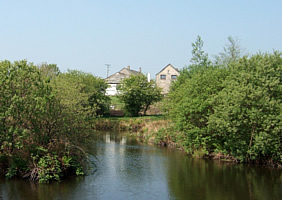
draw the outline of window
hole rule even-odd
[[[166,75],[160,75],[160,79],[163,80],[167,79],[166,78]]]
[[[175,80],[177,77],[177,75],[171,75],[171,79]]]

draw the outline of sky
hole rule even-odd
[[[107,68],[106,64],[110,64],[109,75],[114,73],[129,65],[137,71],[141,66],[143,73],[150,73],[152,77],[168,64],[180,69],[190,64],[192,45],[199,34],[204,42],[204,49],[211,59],[218,53],[223,51],[223,47],[228,43],[227,38],[231,36],[238,39],[242,48],[251,55],[260,52],[273,52],[273,50],[282,50],[282,0],[276,0],[161,0],[20,0],[0,0],[0,60],[8,60],[13,61],[25,59],[37,65],[42,63],[57,64],[61,71],[69,69],[75,69],[94,74],[99,77],[105,78],[107,74]]]

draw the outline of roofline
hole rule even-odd
[[[173,66],[173,65],[169,63],[168,65],[167,65],[160,71],[155,75],[157,75],[162,72],[165,68],[169,66],[169,65],[178,72],[179,72],[179,70]]]
[[[111,75],[104,79],[106,80],[118,73],[119,73],[121,72],[117,72]]]
[[[135,70],[129,69],[126,67],[125,67],[123,68],[118,72],[120,72],[124,69],[137,73],[143,73]]]
[[[124,74],[125,76],[125,74],[121,72],[121,71],[125,69],[130,71],[134,74],[131,75],[140,75],[144,73],[135,70],[129,69],[126,67],[123,68],[119,71],[111,75],[104,79],[107,81],[109,80],[107,79],[109,79],[113,76],[119,73],[120,74]],[[119,84],[120,83],[112,82],[107,82],[110,84],[111,83],[115,84]]]

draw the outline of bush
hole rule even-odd
[[[147,111],[150,105],[161,100],[161,90],[157,87],[153,81],[148,82],[146,76],[142,75],[132,75],[132,76],[123,80],[120,84],[118,88],[119,92],[118,99],[125,104],[125,111],[131,116],[138,116],[140,111],[144,109],[144,115],[146,115],[146,111]]]
[[[229,72],[224,83],[224,88],[214,99],[213,104],[218,105],[214,108],[214,112],[209,118],[209,129],[213,131],[217,138],[217,150],[233,155],[242,161],[251,160],[263,160],[270,159],[276,162],[282,162],[281,140],[282,136],[281,130],[282,124],[282,106],[281,102],[282,96],[282,88],[281,84],[282,70],[282,61],[281,54],[276,52],[272,55],[266,54],[259,54],[248,59],[244,58],[237,63],[232,64],[229,68]]]
[[[17,175],[28,177],[34,181],[47,182],[54,180],[58,180],[63,176],[74,174],[82,169],[87,159],[87,155],[81,146],[84,143],[91,124],[91,119],[97,115],[100,108],[98,103],[90,103],[91,96],[95,91],[87,88],[86,81],[81,84],[79,77],[88,78],[91,80],[97,79],[87,76],[72,76],[72,83],[68,78],[68,74],[58,74],[51,77],[45,75],[34,65],[25,61],[17,61],[13,63],[4,60],[0,65],[0,147],[1,161],[0,166],[2,171],[10,178]],[[63,159],[66,155],[73,161],[65,165],[65,159]],[[73,93],[67,95],[68,91]]]
[[[245,57],[236,62],[232,62],[226,67],[222,67],[210,66],[192,73],[184,70],[180,76],[179,82],[174,83],[166,104],[169,109],[169,113],[178,130],[182,131],[184,136],[181,142],[188,152],[193,153],[198,150],[209,152],[220,152],[224,154],[233,156],[236,160],[244,162],[260,161],[274,163],[282,163],[282,135],[281,131],[282,123],[282,106],[281,102],[282,96],[282,88],[281,84],[282,72],[282,62],[281,53],[275,52],[272,54],[259,54],[249,58]],[[180,77],[186,77],[186,79]]]

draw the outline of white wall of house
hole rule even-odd
[[[106,95],[108,96],[112,96],[117,95],[117,88],[116,88],[118,84],[108,84],[109,86],[106,90]]]

